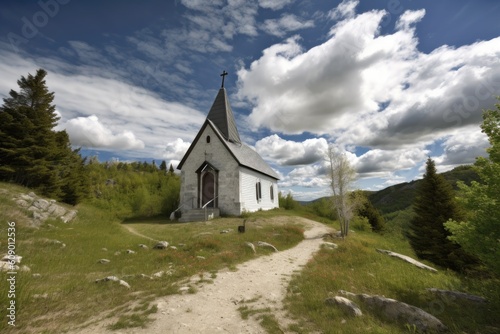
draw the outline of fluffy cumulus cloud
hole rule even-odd
[[[186,142],[180,138],[178,138],[172,142],[168,143],[165,147],[164,151],[163,158],[171,160],[174,159],[180,160],[188,149],[191,144],[190,142]]]
[[[399,16],[393,32],[381,36],[380,29],[388,12],[378,9],[356,15],[357,1],[344,1],[327,15],[333,22],[328,37],[320,44],[308,49],[302,46],[300,37],[295,36],[265,49],[259,59],[253,61],[248,67],[242,66],[238,73],[238,98],[253,106],[247,121],[255,128],[264,128],[287,134],[312,133],[326,138],[340,147],[348,148],[366,147],[369,151],[357,157],[355,163],[360,175],[367,177],[390,175],[390,171],[410,169],[423,162],[430,152],[427,148],[438,145],[438,151],[444,151],[438,162],[449,169],[458,164],[473,162],[473,156],[483,155],[487,142],[479,127],[482,109],[490,108],[495,102],[494,95],[500,95],[500,64],[497,60],[500,53],[500,37],[458,47],[442,46],[429,53],[419,51],[415,28],[425,15],[425,10],[407,11]],[[283,165],[295,164],[292,158],[284,154],[283,147],[291,144],[268,136],[257,147],[261,152]],[[276,150],[262,148],[264,142]]]
[[[131,131],[124,130],[120,133],[114,133],[108,128],[100,122],[97,116],[92,115],[88,117],[77,117],[66,122],[65,127],[66,130],[71,139],[72,144],[77,146],[123,150],[132,149],[141,149],[145,147],[144,142],[137,139]]]
[[[256,142],[255,147],[258,153],[269,160],[274,161],[283,166],[292,165],[304,165],[311,164],[323,159],[328,144],[324,138],[316,138],[308,139],[302,142],[298,142],[285,140],[276,135],[272,135],[264,138]]]

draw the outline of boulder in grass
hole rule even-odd
[[[258,241],[257,245],[261,247],[267,247],[272,249],[276,252],[278,252],[277,248],[271,244],[266,242]]]
[[[169,243],[165,241],[160,241],[152,248],[155,249],[167,249],[169,245]]]
[[[339,307],[343,312],[351,316],[357,317],[362,316],[362,312],[358,306],[355,303],[348,299],[344,297],[338,296],[336,296],[332,298],[328,298],[325,300],[326,304],[331,305],[335,305]]]

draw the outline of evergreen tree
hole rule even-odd
[[[419,258],[428,260],[436,264],[456,270],[460,270],[465,269],[465,265],[473,262],[472,258],[464,253],[459,246],[448,239],[450,233],[444,228],[444,223],[450,219],[459,219],[462,215],[453,198],[454,196],[452,187],[441,175],[437,174],[434,161],[429,158],[426,165],[426,171],[422,182],[417,190],[417,195],[414,201],[413,205],[415,216],[409,221],[409,230],[407,235],[410,241],[412,247]]]
[[[163,160],[160,165],[160,170],[166,172],[167,170],[167,165],[165,160]]]
[[[30,74],[18,80],[19,92],[11,90],[8,98],[4,98],[4,103],[0,110],[0,180],[12,181],[28,187],[37,188],[45,195],[57,198],[63,198],[66,191],[70,192],[78,188],[77,183],[70,182],[64,178],[75,172],[67,167],[69,162],[81,159],[77,152],[71,150],[69,139],[65,131],[57,132],[53,130],[59,119],[55,111],[54,98],[54,92],[49,92],[45,81],[46,71],[40,68],[34,76]],[[83,171],[80,179],[86,178]]]
[[[169,171],[170,174],[173,174],[174,173],[174,169],[172,164],[170,164]]]

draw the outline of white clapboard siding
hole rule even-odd
[[[242,212],[246,211],[253,212],[260,209],[267,210],[279,207],[278,198],[278,187],[275,179],[247,168],[240,166],[240,192],[241,208]],[[257,182],[261,182],[261,199],[257,201],[256,190],[256,186]],[[273,187],[274,199],[271,199],[271,187]]]

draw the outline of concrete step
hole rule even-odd
[[[204,209],[190,209],[192,210],[182,212],[182,217],[178,220],[181,222],[186,222],[203,221],[212,219],[220,216],[220,210],[217,208],[207,208],[206,210]]]

